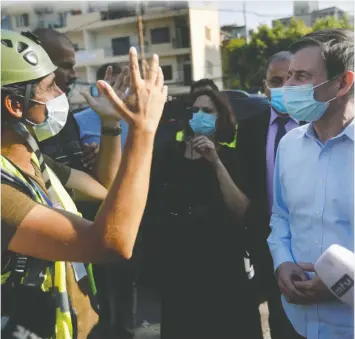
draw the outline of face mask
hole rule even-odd
[[[196,133],[208,136],[213,134],[215,130],[216,116],[216,115],[205,113],[207,112],[199,111],[198,113],[194,113],[192,118],[189,122],[189,124],[192,130]]]
[[[54,136],[58,134],[66,124],[68,114],[69,110],[69,104],[66,95],[62,93],[62,95],[50,100],[45,103],[33,100],[32,101],[45,105],[47,110],[47,118],[43,123],[39,124],[34,124],[32,121],[25,120],[32,125],[35,134],[39,142]]]
[[[272,107],[280,113],[285,114],[287,114],[287,112],[284,102],[283,88],[270,88],[268,87],[270,91],[271,95],[271,99],[269,102]]]
[[[283,86],[284,100],[285,104],[288,114],[293,118],[299,121],[303,121],[312,122],[319,120],[324,114],[329,106],[329,102],[337,98],[336,97],[326,102],[321,102],[314,99],[314,89],[330,81],[330,79],[318,85],[313,87],[312,83],[298,86]]]

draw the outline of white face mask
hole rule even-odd
[[[66,123],[69,110],[69,103],[65,94],[63,94],[55,98],[50,100],[45,103],[34,100],[30,100],[37,103],[45,105],[47,110],[47,117],[45,121],[40,124],[36,124],[26,119],[26,121],[32,125],[35,134],[39,142],[40,142],[56,135],[62,130]]]

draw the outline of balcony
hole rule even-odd
[[[95,50],[89,50],[91,51],[85,50],[80,50],[76,52],[76,67],[83,67],[93,65],[97,63],[104,63],[101,61],[105,59],[105,54],[103,49],[97,49]]]
[[[115,55],[112,48],[101,48],[103,49],[87,50],[80,50],[76,52],[76,67],[99,66],[103,64],[110,63],[127,63],[129,60],[128,53],[129,47],[126,53],[121,55]],[[157,50],[151,45],[145,45],[145,57],[148,59],[152,57],[155,52],[161,57],[166,57],[188,55],[192,52],[190,48],[178,48],[176,49],[172,48],[166,51],[161,51]],[[139,54],[139,45],[134,46]]]
[[[88,13],[84,15],[79,15],[69,16],[67,19],[67,26],[63,28],[57,30],[62,33],[66,33],[75,30],[83,30],[96,31],[104,28],[116,26],[118,27],[124,25],[137,23],[137,16],[131,13],[123,17],[117,14],[116,18],[108,12],[105,11],[101,12],[94,12]],[[183,16],[188,14],[188,9],[184,9],[172,10],[166,9],[168,10],[151,13],[147,13],[143,15],[143,21],[165,19],[168,17],[174,17]]]
[[[83,14],[77,15],[72,15],[67,17],[67,23],[66,27],[57,29],[60,32],[65,34],[65,33],[76,30],[84,30],[87,26],[91,25],[96,22],[101,21],[101,16],[100,12],[94,12],[92,13]]]

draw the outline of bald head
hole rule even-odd
[[[75,63],[75,51],[73,45],[67,36],[52,29],[46,28],[39,28],[33,32],[38,38],[41,42],[43,47],[46,51],[52,61],[58,68],[55,73],[56,77],[55,81],[60,88],[63,92],[68,93],[70,84],[72,84],[76,79],[76,73],[74,69]]]

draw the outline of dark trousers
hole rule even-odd
[[[132,259],[128,260],[122,260],[116,263],[101,265],[94,265],[94,272],[97,289],[97,297],[99,304],[99,323],[96,330],[100,333],[102,338],[113,339],[131,339],[135,337],[136,320],[137,298],[137,287],[136,285],[138,276],[139,256],[135,248]]]
[[[271,338],[274,339],[300,339],[304,338],[296,332],[286,315],[281,302],[281,294],[274,273],[272,257],[267,244],[266,241],[261,244],[259,244],[257,253],[254,254],[253,261],[255,272],[256,283],[259,296],[259,302],[268,301],[269,317],[269,323]]]
[[[120,261],[111,264],[93,265],[94,276],[97,289],[97,299],[99,306],[99,322],[87,339],[96,339],[100,338],[111,339],[132,339],[135,335],[136,319],[137,297],[137,289],[136,284],[138,276],[138,269],[140,257],[139,250],[140,235],[137,239],[136,244],[132,258],[128,260],[121,259]],[[94,220],[99,207],[98,203],[77,202],[77,206],[86,219]]]
[[[245,273],[241,247],[237,240],[237,229],[227,225],[219,224],[219,232],[215,232],[218,222],[209,224],[205,222],[198,223],[183,220],[165,231],[164,246],[162,251],[164,275],[162,279],[162,314],[161,339],[262,339],[262,333],[258,305]]]

